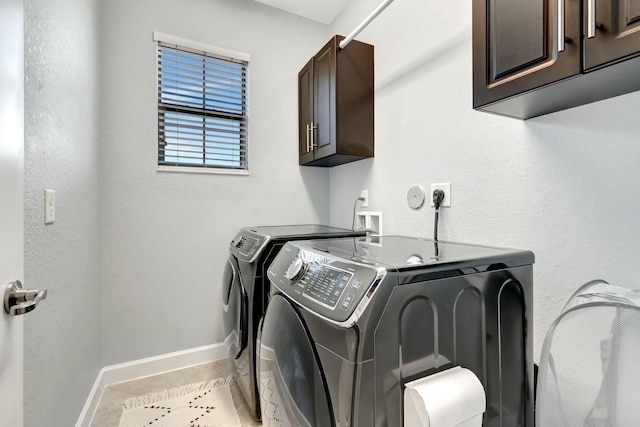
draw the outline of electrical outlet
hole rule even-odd
[[[362,204],[361,202],[361,207],[365,208],[369,206],[368,190],[361,190],[361,196],[363,199]]]
[[[429,195],[430,205],[432,207],[434,207],[433,198],[433,192],[437,189],[441,190],[446,194],[441,204],[441,207],[451,207],[451,183],[440,183],[438,184],[431,184],[431,191]]]

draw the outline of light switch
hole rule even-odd
[[[45,224],[50,224],[54,223],[55,219],[55,190],[45,190]]]

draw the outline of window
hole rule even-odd
[[[155,33],[153,38],[157,41],[158,75],[158,166],[160,170],[207,171],[248,173],[248,152],[247,83],[248,55],[203,45]]]

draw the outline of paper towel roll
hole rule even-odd
[[[446,427],[461,426],[470,427],[482,425],[482,415],[486,408],[486,398],[484,389],[480,381],[470,370],[457,366],[441,372],[415,380],[406,384],[404,395],[404,427]]]

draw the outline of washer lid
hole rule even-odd
[[[532,252],[525,250],[502,248],[444,241],[440,241],[436,244],[433,240],[403,236],[383,236],[381,237],[365,237],[319,240],[308,242],[298,242],[299,246],[312,248],[326,253],[332,256],[363,263],[383,266],[387,268],[399,270],[422,268],[427,269],[454,268],[458,269],[471,268],[496,264],[501,264],[505,267],[512,267],[534,263],[534,256]]]

